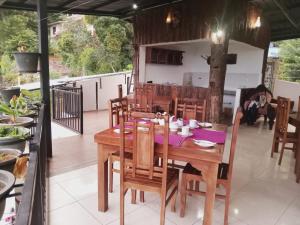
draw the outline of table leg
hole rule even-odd
[[[297,128],[298,140],[296,154],[296,182],[299,183],[300,181],[300,129],[299,127]]]
[[[208,171],[207,169],[206,182],[207,186],[205,202],[204,215],[203,225],[211,225],[213,222],[213,213],[215,198],[216,190],[217,178],[218,168],[218,164],[211,164],[209,167]]]
[[[107,211],[108,207],[108,155],[106,151],[105,153],[104,147],[102,144],[98,144],[98,211],[104,212]]]
[[[203,178],[206,183],[207,187],[206,190],[205,205],[204,212],[203,225],[212,225],[213,223],[213,215],[214,205],[216,190],[217,181],[218,165],[217,163],[212,163],[204,165],[205,164],[200,165],[192,163],[193,167],[194,167],[199,170],[201,170]]]

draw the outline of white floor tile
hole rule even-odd
[[[276,225],[300,225],[299,212],[300,214],[300,197],[297,197],[289,206],[280,218]]]
[[[57,184],[54,184],[50,186],[50,192],[49,205],[49,209],[50,211],[64,206],[75,202],[75,199],[70,196],[62,187]]]
[[[284,211],[295,197],[295,194],[291,194],[290,192],[287,192],[285,188],[280,186],[275,186],[271,183],[256,180],[252,182],[240,191],[237,195],[232,198],[230,209],[230,215],[233,215],[250,225],[271,225],[275,224],[279,217]]]
[[[160,215],[153,210],[149,208],[146,206],[144,206],[129,214],[125,215],[125,224],[128,225],[158,225],[160,220]],[[174,225],[176,224],[172,222],[167,219],[165,221],[165,225]],[[115,222],[110,223],[110,225],[119,225],[119,220],[113,221]]]
[[[77,203],[73,203],[73,204],[63,207],[53,211],[49,213],[49,219],[50,225],[102,225],[101,223],[94,218],[87,212]]]
[[[109,195],[109,207],[108,211],[104,213],[98,211],[98,196],[99,195],[95,194],[87,198],[80,200],[79,203],[88,211],[99,221],[104,225],[112,222],[119,219],[120,215],[120,204],[119,189],[116,189],[114,193],[110,194]],[[132,212],[143,206],[144,204],[139,202],[138,197],[137,200],[137,204],[131,204],[131,193],[127,193],[126,195],[125,212],[127,214]]]
[[[77,200],[83,199],[88,197],[94,194],[97,194],[97,178],[98,177],[93,174],[85,174],[74,178],[60,182],[59,183],[71,196]]]

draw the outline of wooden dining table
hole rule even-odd
[[[192,164],[192,166],[202,171],[202,173],[207,185],[207,189],[205,201],[203,224],[206,225],[211,225],[213,220],[213,211],[215,199],[217,175],[218,171],[218,166],[222,161],[224,149],[224,144],[218,144],[211,148],[204,148],[195,144],[191,138],[187,138],[180,146],[169,146],[168,159],[181,161]],[[114,132],[114,128],[110,128],[103,131],[99,132],[94,135],[94,140],[97,145],[98,149],[98,211],[105,212],[109,209],[108,194],[108,154],[119,151],[120,141],[120,135]],[[221,131],[227,131],[227,125],[214,125],[211,129]],[[162,145],[156,143],[155,152],[158,156],[162,156]],[[133,142],[129,137],[126,141],[126,151],[131,151]]]
[[[296,178],[296,182],[299,183],[300,181],[300,112],[294,112],[296,113],[291,113],[289,116],[289,123],[294,126],[296,127],[296,132],[298,136],[297,138],[298,140],[296,154],[296,163],[295,168]]]

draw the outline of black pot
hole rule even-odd
[[[34,73],[38,72],[38,67],[39,53],[18,52],[17,52],[13,54],[15,55],[14,56],[16,61],[17,66],[17,70],[21,73]]]
[[[18,87],[11,87],[13,88],[4,89],[0,89],[0,93],[3,100],[6,104],[9,104],[9,102],[14,95],[16,95],[18,98],[20,95],[20,88]]]
[[[9,154],[13,156],[13,158],[6,160],[4,160],[0,161],[0,170],[4,170],[12,173],[15,165],[15,163],[18,157],[22,154],[21,151],[20,151],[16,149],[0,149],[0,154],[3,153]]]

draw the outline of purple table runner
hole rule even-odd
[[[224,144],[226,140],[226,132],[222,131],[209,130],[203,129],[194,129],[193,132],[194,135],[193,136],[194,139],[205,140],[220,144]]]

